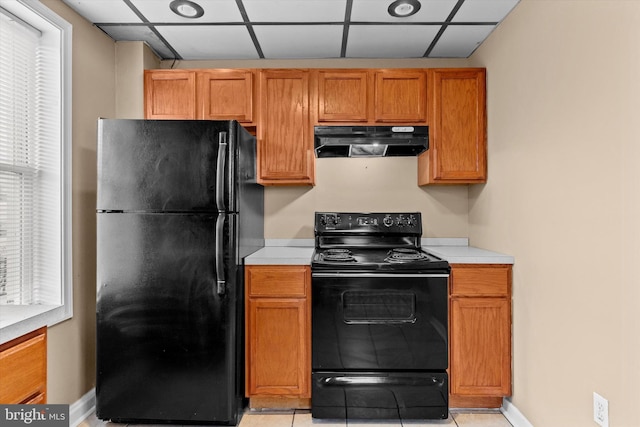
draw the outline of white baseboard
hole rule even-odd
[[[517,408],[509,399],[505,398],[503,400],[503,404],[500,410],[510,423],[515,427],[534,427],[521,412]]]
[[[76,427],[92,413],[95,411],[95,405],[96,401],[95,394],[95,388],[93,388],[79,399],[79,400],[70,405],[70,427]],[[534,427],[508,398],[503,399],[503,404],[500,410],[507,420],[515,427]]]
[[[76,427],[83,421],[93,412],[95,411],[95,405],[96,401],[95,392],[95,388],[93,388],[84,395],[77,401],[70,405],[69,412],[69,427]]]

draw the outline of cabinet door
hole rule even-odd
[[[457,183],[462,184],[486,182],[486,106],[485,69],[437,69],[432,71],[430,79],[432,83],[432,94],[430,128],[430,149],[420,157],[419,184],[440,183]]]
[[[0,345],[0,403],[9,404],[44,403],[46,399],[47,345],[46,327],[23,336],[4,344]]]
[[[317,85],[317,105],[317,122],[366,122],[368,118],[368,80],[369,72],[358,70],[354,71],[350,70],[331,71],[327,70],[321,70],[316,73]]]
[[[311,280],[309,266],[286,265],[248,266],[245,271],[246,293],[246,393],[252,402],[269,397],[304,398],[310,398],[311,358],[310,282]]]
[[[248,309],[248,381],[247,393],[249,396],[268,395],[310,397],[310,378],[308,321],[307,317],[308,313],[305,299],[250,298]]]
[[[393,122],[426,123],[427,119],[427,76],[425,71],[420,70],[404,71],[406,70],[391,71],[381,70],[375,72],[374,121],[379,122]]]
[[[196,76],[194,71],[168,70],[145,70],[144,77],[145,115],[145,119],[196,119]]]
[[[208,70],[197,73],[198,87],[198,118],[208,120],[236,120],[242,123],[253,123],[253,72],[249,70]]]
[[[507,396],[511,394],[511,329],[510,300],[506,298],[476,298],[452,297],[450,307],[450,374],[451,394],[473,396]]]
[[[263,70],[260,74],[260,96],[261,100],[258,138],[259,182],[264,185],[290,184],[288,185],[313,185],[313,167],[314,163],[313,146],[309,109],[309,73],[305,70]]]

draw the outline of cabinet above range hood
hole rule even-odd
[[[314,141],[316,157],[320,158],[329,157],[367,157],[416,156],[428,149],[428,126],[315,126],[314,131]]]

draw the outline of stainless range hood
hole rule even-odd
[[[428,149],[428,126],[315,126],[314,131],[315,149],[316,157],[320,158],[329,157],[375,157],[398,156],[416,156]]]

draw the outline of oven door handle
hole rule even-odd
[[[364,277],[387,278],[408,278],[406,277],[415,278],[448,278],[450,274],[421,274],[419,273],[413,274],[397,273],[399,274],[387,273],[341,273],[326,273],[312,272],[312,277],[328,277],[332,278],[347,277]]]
[[[445,383],[443,379],[434,377],[424,377],[420,378],[410,377],[404,377],[370,376],[338,376],[336,377],[326,377],[321,380],[322,384],[326,386],[356,386],[379,385],[426,386],[441,386]]]

